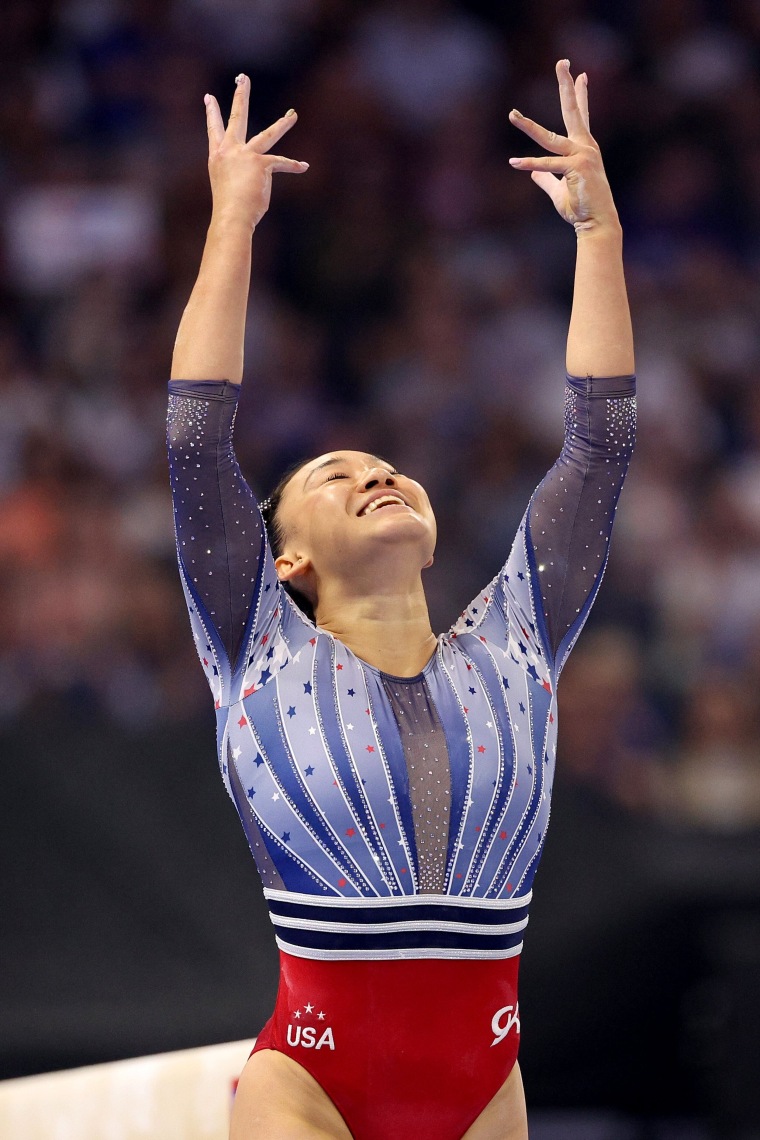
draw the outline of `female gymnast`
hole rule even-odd
[[[577,233],[576,277],[567,348],[566,423],[562,453],[531,499],[506,563],[444,636],[431,631],[420,572],[433,561],[435,518],[423,486],[375,456],[344,448],[304,462],[260,509],[236,462],[231,436],[242,373],[252,234],[269,205],[273,172],[305,172],[307,164],[268,153],[297,121],[293,110],[247,142],[249,80],[239,75],[227,129],[214,97],[206,97],[213,210],[200,272],[178,331],[170,384],[168,437],[179,568],[196,646],[215,700],[220,768],[260,871],[280,954],[280,985],[274,1011],[241,1075],[232,1116],[231,1140],[387,1140],[521,1140],[527,1136],[525,1102],[517,1060],[520,1026],[516,976],[534,877],[548,822],[555,756],[557,679],[596,594],[605,567],[613,517],[632,449],[635,414],[632,337],[623,273],[621,229],[597,145],[589,132],[586,75],[573,79],[566,59],[556,67],[566,137],[511,111],[510,121],[550,154],[509,160],[534,179]]]

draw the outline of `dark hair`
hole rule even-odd
[[[285,539],[285,533],[279,513],[280,502],[285,488],[295,474],[312,460],[306,459],[293,464],[286,470],[269,496],[261,502],[260,507],[274,559],[282,553]],[[283,587],[297,605],[311,621],[315,621],[315,615],[312,603],[304,594],[285,581]]]

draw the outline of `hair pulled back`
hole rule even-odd
[[[286,470],[269,496],[260,503],[260,509],[269,540],[273,558],[276,559],[282,552],[285,540],[285,533],[279,509],[284,489],[293,477],[312,460],[306,459],[293,464]],[[309,620],[315,621],[314,607],[309,599],[300,591],[284,581],[281,585]]]

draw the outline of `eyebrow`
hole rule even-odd
[[[338,455],[330,458],[311,470],[305,480],[302,489],[305,489],[312,475],[321,470],[328,467],[347,463],[349,462],[345,457]],[[370,458],[380,463],[386,464],[392,468],[392,463],[377,456],[371,454]]]

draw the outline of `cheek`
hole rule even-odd
[[[338,554],[344,545],[349,525],[351,521],[347,514],[345,502],[328,492],[303,505],[298,526],[299,538],[302,546],[312,559],[323,564],[329,560],[331,554]]]
[[[423,489],[419,487],[418,496],[418,500],[421,506],[421,511],[425,517],[429,520],[432,528],[435,532],[436,526],[434,513],[428,497]]]
[[[414,480],[409,480],[411,493],[416,497],[420,504],[425,506],[428,511],[432,512],[432,510],[429,498],[423,486]]]

